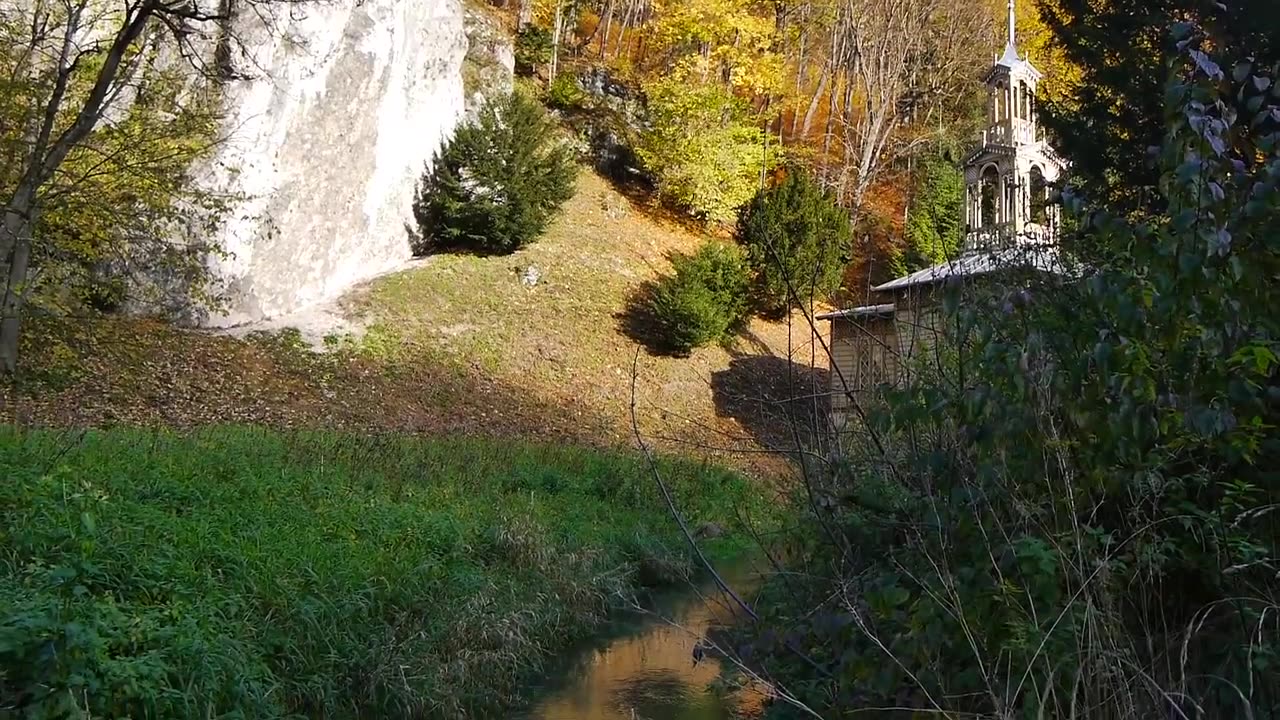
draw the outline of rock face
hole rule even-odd
[[[465,105],[466,119],[470,121],[475,119],[484,105],[490,98],[512,92],[514,85],[515,56],[513,44],[500,24],[486,13],[474,8],[468,8],[465,13],[464,24],[468,42],[468,48],[463,63],[463,79],[466,96]]]
[[[219,230],[219,244],[227,256],[211,260],[225,284],[229,303],[222,313],[206,318],[207,325],[227,326],[282,315],[334,297],[357,282],[397,267],[410,257],[411,207],[416,183],[439,146],[450,135],[464,113],[463,59],[468,49],[461,0],[334,0],[282,9],[268,22],[249,12],[236,20],[235,29],[245,52],[232,59],[235,69],[248,78],[230,82],[226,88],[228,140],[218,151],[207,173],[209,185],[242,197]]]

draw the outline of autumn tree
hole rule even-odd
[[[650,53],[667,70],[644,84],[648,113],[647,127],[641,134],[637,155],[656,178],[660,193],[695,215],[720,224],[732,222],[738,208],[752,197],[776,159],[765,132],[768,116],[752,100],[773,93],[781,79],[781,58],[775,46],[774,25],[762,6],[750,0],[695,0],[679,3],[663,3],[653,28]]]
[[[719,84],[700,84],[673,78],[656,81],[647,86],[648,127],[641,135],[636,154],[656,179],[659,192],[674,204],[694,215],[716,223],[731,223],[741,205],[748,201],[760,186],[762,176],[774,162],[763,132],[751,119],[749,105]]]
[[[944,124],[948,111],[959,105],[972,104],[977,69],[985,63],[986,51],[974,53],[975,44],[991,36],[989,15],[978,5],[950,0],[848,0],[839,32],[844,36],[838,69],[844,90],[838,122],[843,154],[837,181],[840,196],[854,208],[858,208],[883,167],[926,138],[899,133],[906,126],[917,124]]]
[[[12,374],[18,362],[18,344],[25,307],[43,274],[62,272],[73,266],[95,267],[143,238],[156,240],[176,230],[166,226],[198,212],[183,199],[188,163],[205,148],[214,123],[212,98],[190,79],[192,72],[215,74],[217,60],[234,40],[225,27],[238,4],[267,4],[268,0],[132,0],[110,3],[99,0],[5,0],[0,5],[0,61],[4,62],[3,137],[4,169],[0,177],[5,213],[0,229],[0,275],[5,281],[0,307],[0,367]],[[183,272],[198,275],[199,263],[187,263]],[[73,260],[59,266],[58,258]]]

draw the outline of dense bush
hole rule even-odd
[[[463,126],[438,154],[421,182],[414,210],[422,235],[440,247],[499,254],[513,252],[539,236],[562,205],[572,196],[576,171],[571,149],[558,139],[556,127],[539,105],[521,92],[516,92],[488,103],[475,123]]]
[[[640,136],[636,152],[646,169],[656,178],[659,192],[672,203],[699,218],[718,223],[731,223],[739,207],[748,201],[757,190],[763,172],[775,162],[762,132],[749,118],[749,111],[744,101],[719,84],[705,84],[669,77],[645,86],[648,118],[647,128]]]
[[[518,32],[515,43],[514,51],[516,70],[523,75],[530,75],[536,73],[537,69],[549,63],[554,49],[552,31],[548,28],[531,24],[526,26]]]
[[[1189,26],[1178,26],[1174,35],[1186,58],[1167,87],[1166,138],[1161,151],[1161,213],[1134,219],[1068,196],[1065,210],[1079,220],[1063,248],[1091,250],[1088,266],[1063,255],[1063,273],[1036,273],[1012,266],[977,283],[947,287],[942,304],[944,342],[913,361],[910,381],[890,391],[833,464],[812,464],[803,564],[813,581],[790,580],[771,589],[774,626],[748,649],[772,655],[799,697],[833,717],[861,707],[891,704],[995,718],[1280,718],[1280,520],[1280,474],[1280,328],[1275,280],[1280,261],[1280,92],[1273,91],[1280,68],[1242,60],[1219,67]]]
[[[776,186],[760,191],[740,215],[737,230],[739,242],[746,248],[750,265],[756,276],[753,299],[763,313],[776,316],[812,298],[825,299],[840,286],[844,270],[849,261],[851,222],[848,212],[840,206],[802,170],[793,167]]]
[[[476,441],[310,433],[288,434],[230,427],[187,435],[144,431],[0,433],[0,716],[19,718],[501,717],[548,660],[604,620],[612,598],[634,586],[642,566],[688,567],[686,553],[641,458],[586,450]],[[746,478],[702,465],[660,461],[661,471],[694,519],[731,524],[734,505],[751,501]]]
[[[578,78],[572,72],[564,72],[559,74],[549,83],[546,93],[546,101],[549,106],[562,110],[574,110],[583,106],[587,100],[587,95],[580,86]]]
[[[674,274],[657,283],[652,300],[652,310],[665,341],[674,352],[682,353],[723,339],[745,316],[748,303],[749,274],[742,251],[735,246],[718,242],[708,242],[692,255],[679,255],[673,258]]]
[[[1158,185],[1161,171],[1148,154],[1148,149],[1159,145],[1163,137],[1164,79],[1179,49],[1162,41],[1161,33],[1173,22],[1196,20],[1210,33],[1210,44],[1218,47],[1247,48],[1256,60],[1269,64],[1280,60],[1280,13],[1274,0],[1233,0],[1229,2],[1205,2],[1201,0],[1109,0],[1105,3],[1082,0],[1037,3],[1041,19],[1052,32],[1055,48],[1079,74],[1070,97],[1048,98],[1040,107],[1039,120],[1053,137],[1070,138],[1071,177],[1117,214],[1146,209],[1163,211]]]

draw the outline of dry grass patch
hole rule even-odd
[[[583,172],[576,195],[543,239],[526,249],[506,257],[436,255],[415,268],[375,280],[343,300],[342,307],[370,329],[363,339],[317,355],[290,334],[242,338],[181,330],[151,321],[110,319],[68,324],[34,323],[27,355],[28,380],[8,393],[2,414],[10,420],[53,425],[115,424],[188,426],[227,422],[250,422],[279,427],[316,426],[543,439],[607,446],[631,446],[630,388],[637,345],[628,331],[627,303],[647,284],[669,270],[668,254],[690,251],[706,239],[686,227],[649,215],[593,173]],[[735,461],[752,469],[777,471],[782,465],[758,453],[765,445],[789,443],[790,397],[811,394],[824,375],[802,317],[793,325],[754,320],[732,347],[702,348],[686,359],[641,353],[637,391],[640,427],[668,449]],[[520,282],[523,270],[536,266],[540,280],[531,287]]]

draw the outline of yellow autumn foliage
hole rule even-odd
[[[154,51],[135,49],[128,62],[137,68],[135,79],[130,82],[92,133],[74,148],[41,190],[32,245],[32,273],[29,280],[28,300],[56,312],[74,312],[86,303],[101,307],[120,304],[126,286],[138,289],[178,284],[201,300],[211,300],[205,269],[208,247],[192,240],[192,223],[213,223],[226,201],[196,187],[191,176],[191,166],[212,148],[218,133],[217,97],[192,80],[189,66],[162,63]],[[0,192],[6,200],[12,195],[33,151],[34,132],[53,89],[53,67],[32,66],[12,43],[0,49]],[[71,125],[103,61],[103,54],[85,55],[69,79],[66,96],[53,126],[54,139]],[[138,282],[155,274],[162,283]]]

